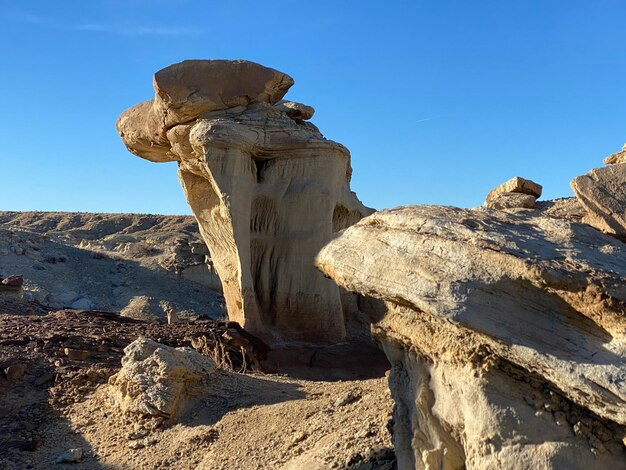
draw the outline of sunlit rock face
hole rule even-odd
[[[353,225],[323,248],[316,261],[319,268],[346,290],[378,298],[386,313],[372,328],[392,364],[390,386],[394,401],[394,443],[399,469],[585,469],[622,468],[626,459],[626,244],[591,227],[563,218],[562,212],[521,209],[462,209],[438,206],[407,206],[375,213]]]
[[[325,138],[313,124],[304,121],[313,115],[313,107],[281,100],[294,80],[284,73],[248,61],[194,60],[175,64],[156,73],[153,80],[155,98],[126,110],[117,121],[117,129],[128,149],[140,157],[156,162],[177,161],[179,166],[179,179],[211,253],[215,267],[222,281],[229,317],[249,330],[273,340],[320,341],[342,341],[345,337],[344,316],[339,288],[315,269],[313,263],[315,255],[336,231],[343,229],[370,213],[350,190],[350,153],[344,146]]]

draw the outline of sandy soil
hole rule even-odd
[[[392,405],[385,377],[364,380],[332,381],[295,379],[284,376],[255,373],[237,373],[227,367],[214,373],[194,395],[189,410],[173,425],[123,414],[115,408],[109,397],[108,377],[119,369],[124,346],[139,336],[148,336],[173,346],[190,345],[192,336],[206,335],[212,341],[219,341],[226,324],[207,321],[170,325],[126,319],[107,313],[67,310],[36,316],[0,314],[0,369],[6,372],[0,375],[0,468],[49,468],[64,451],[80,448],[84,456],[71,468],[146,468],[170,468],[245,469],[268,468],[302,469],[351,468],[394,468],[394,458],[388,429]],[[88,352],[88,358],[76,361],[66,355],[66,348]],[[7,368],[24,364],[23,376],[11,377]],[[241,368],[241,357],[236,357],[237,348],[231,347],[233,368]],[[317,375],[322,378],[326,372],[319,368]]]

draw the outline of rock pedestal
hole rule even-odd
[[[127,110],[118,119],[117,128],[125,144],[132,153],[152,161],[178,161],[180,181],[222,282],[229,318],[265,339],[307,341],[342,341],[346,335],[339,288],[315,270],[312,260],[332,235],[370,213],[350,190],[350,153],[342,145],[324,138],[317,128],[304,120],[314,114],[311,107],[280,100],[294,81],[287,75],[248,61],[208,61],[185,61],[156,72],[154,79],[155,98]]]

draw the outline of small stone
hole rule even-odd
[[[71,360],[80,361],[85,361],[89,359],[91,354],[90,352],[91,351],[68,348],[64,348],[64,352],[67,357]]]
[[[308,436],[307,432],[301,431],[297,433],[296,433],[293,438],[292,440],[292,444],[296,444],[301,442],[305,440]]]
[[[128,434],[128,436],[127,436],[129,440],[136,440],[141,439],[147,436],[149,432],[145,429],[138,429]]]
[[[128,444],[128,447],[133,450],[138,450],[143,448],[146,446],[140,441],[133,441]]]
[[[83,452],[81,448],[77,448],[73,449],[70,449],[57,457],[56,462],[59,463],[70,463],[79,462],[83,456]]]
[[[334,403],[334,406],[337,407],[344,406],[351,403],[358,401],[361,397],[360,395],[352,391],[348,391],[337,399]]]
[[[17,363],[19,364],[14,364],[6,368],[5,369],[5,373],[8,380],[17,380],[21,378],[25,374],[27,367],[27,365],[23,363]]]
[[[6,286],[13,287],[20,287],[23,285],[24,279],[23,281],[23,276],[19,275],[11,275],[6,278],[2,279],[1,283]]]

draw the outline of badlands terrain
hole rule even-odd
[[[226,468],[395,468],[390,432],[392,402],[386,383],[384,358],[378,357],[378,370],[358,372],[324,363],[323,353],[311,360],[316,348],[305,352],[306,371],[292,369],[291,376],[262,372],[257,366],[259,352],[250,347],[242,353],[240,337],[224,321],[225,311],[218,281],[211,272],[210,257],[192,217],[113,214],[1,212],[0,278],[20,273],[24,279],[21,289],[0,291],[0,441],[0,468],[19,469],[70,465],[74,468]],[[139,337],[148,337],[170,346],[197,348],[220,365],[218,371],[205,383],[196,384],[197,400],[186,397],[188,409],[175,424],[161,423],[159,418],[140,420],[124,414],[112,400],[107,380],[120,369],[125,347]],[[60,456],[72,449],[80,449],[81,456],[76,463],[56,463]],[[168,325],[166,312],[176,312],[179,321]]]
[[[350,187],[352,169],[349,150],[326,138],[310,121],[315,111],[311,106],[282,99],[295,81],[285,73],[247,61],[189,60],[162,69],[153,76],[154,98],[124,110],[115,125],[129,152],[153,163],[176,163],[180,184],[195,218],[132,215],[9,213],[1,214],[0,279],[0,464],[10,468],[47,468],[54,463],[92,468],[475,469],[605,469],[626,467],[626,148],[607,157],[603,165],[570,181],[574,197],[542,202],[542,185],[516,175],[493,188],[478,209],[417,205],[377,211],[364,206]]]

